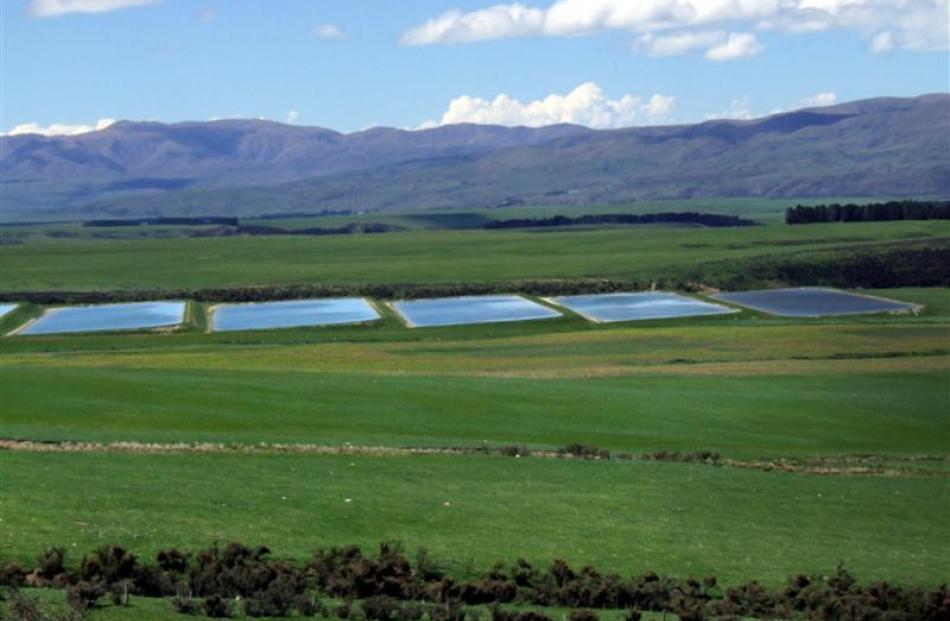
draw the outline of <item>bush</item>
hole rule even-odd
[[[172,600],[173,608],[178,612],[184,614],[196,616],[202,614],[204,609],[200,600],[184,597],[180,595],[176,595]]]
[[[383,595],[381,596],[374,596],[363,600],[361,606],[364,616],[367,620],[384,621],[389,621],[400,618],[400,607],[398,601],[388,596]]]
[[[319,615],[325,616],[329,616],[329,612],[316,597],[309,597],[305,595],[300,595],[295,600],[294,606],[298,614],[303,617],[311,617]]]
[[[37,566],[33,573],[35,580],[33,586],[56,586],[61,588],[66,586],[70,581],[70,577],[64,565],[66,553],[64,548],[54,547],[44,552],[37,560]]]
[[[591,610],[585,609],[578,609],[571,612],[569,617],[570,621],[599,621],[599,616]]]
[[[0,569],[0,587],[10,587],[15,589],[24,586],[26,582],[26,572],[19,563],[10,563]]]
[[[163,571],[174,573],[182,573],[187,569],[188,561],[190,555],[182,552],[174,548],[160,551],[157,556],[157,563],[159,568]]]
[[[67,605],[72,609],[81,612],[92,608],[96,606],[100,598],[106,594],[106,587],[101,583],[82,580],[75,585],[67,588],[65,597]]]
[[[202,606],[206,616],[214,618],[228,618],[232,617],[232,603],[229,599],[216,595],[210,595],[204,599]]]
[[[8,601],[0,607],[0,619],[8,619],[12,621],[81,621],[82,613],[69,608],[61,612],[49,612],[43,609],[36,598],[27,597],[15,590],[10,595]]]
[[[573,443],[562,448],[558,449],[558,455],[584,459],[609,459],[610,455],[609,451],[593,446],[577,443]]]

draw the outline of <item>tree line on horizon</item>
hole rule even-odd
[[[845,204],[835,203],[810,206],[797,205],[786,210],[785,219],[787,224],[800,224],[838,222],[866,222],[912,220],[943,220],[950,219],[950,200],[936,201],[903,200],[874,203],[860,204],[849,203]]]

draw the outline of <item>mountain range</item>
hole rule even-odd
[[[664,198],[725,197],[950,196],[950,93],[906,98],[879,98],[776,114],[754,120],[712,120],[696,124],[597,130],[566,124],[537,128],[461,124],[414,131],[380,127],[350,134],[259,120],[227,120],[170,124],[121,121],[101,130],[74,136],[48,137],[30,134],[0,137],[0,219],[7,221],[102,217],[193,215],[255,215],[280,212],[311,213],[342,209],[369,211],[397,207],[441,208],[553,203],[584,204]]]

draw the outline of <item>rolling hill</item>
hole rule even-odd
[[[483,207],[528,203],[585,204],[655,198],[733,197],[903,196],[950,195],[950,93],[909,98],[880,98],[778,114],[754,120],[715,120],[697,124],[605,130],[563,124],[540,128],[457,125],[415,131],[379,128],[348,134],[257,120],[233,120],[169,124],[122,121],[102,130],[72,137],[8,136],[0,138],[1,218],[6,221],[63,218],[217,214],[246,216],[278,212],[308,212],[347,209],[364,211],[400,207]]]

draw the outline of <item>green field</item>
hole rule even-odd
[[[830,571],[840,562],[863,579],[929,585],[950,580],[945,520],[950,509],[950,289],[904,288],[869,292],[925,306],[919,314],[788,320],[745,310],[728,316],[597,325],[573,315],[550,321],[409,330],[389,312],[372,325],[213,334],[206,331],[206,304],[191,304],[188,324],[181,331],[0,338],[0,440],[55,442],[221,443],[216,452],[91,448],[84,452],[0,451],[0,561],[29,561],[45,547],[64,544],[77,558],[102,543],[119,543],[147,557],[170,545],[193,549],[232,539],[269,545],[279,557],[303,560],[321,546],[399,539],[412,549],[425,545],[458,576],[472,576],[498,561],[523,556],[543,566],[556,557],[626,574],[651,570],[682,576],[713,574],[729,585],[753,578],[774,586],[795,572]],[[666,278],[708,263],[741,270],[742,260],[922,243],[945,245],[950,229],[944,221],[784,227],[773,206],[756,212],[768,226],[734,230],[634,227],[547,231],[424,231],[348,237],[108,240],[28,238],[21,245],[0,245],[0,291],[178,289],[297,283],[502,283],[522,279],[612,278],[633,281]],[[551,451],[577,441],[611,450],[613,459],[592,461],[470,454],[409,454],[384,449],[515,446]],[[645,461],[646,452],[719,452],[721,465]],[[4,334],[42,310],[28,304],[0,322]],[[319,445],[329,453],[276,453],[274,443]],[[142,611],[162,619],[165,611],[141,601]],[[124,618],[107,608],[92,618]],[[339,453],[340,446],[363,447],[355,453]],[[762,464],[789,463],[787,471]]]
[[[309,237],[191,238],[128,240],[56,239],[36,238],[19,245],[0,245],[0,291],[205,288],[304,283],[338,284],[503,282],[522,279],[609,278],[641,282],[653,279],[681,277],[701,265],[724,263],[722,270],[738,261],[767,256],[809,256],[816,252],[946,242],[950,235],[950,221],[833,224],[790,227],[777,223],[767,226],[733,229],[708,229],[644,226],[566,230],[491,231],[487,230],[417,231],[376,235]]]

